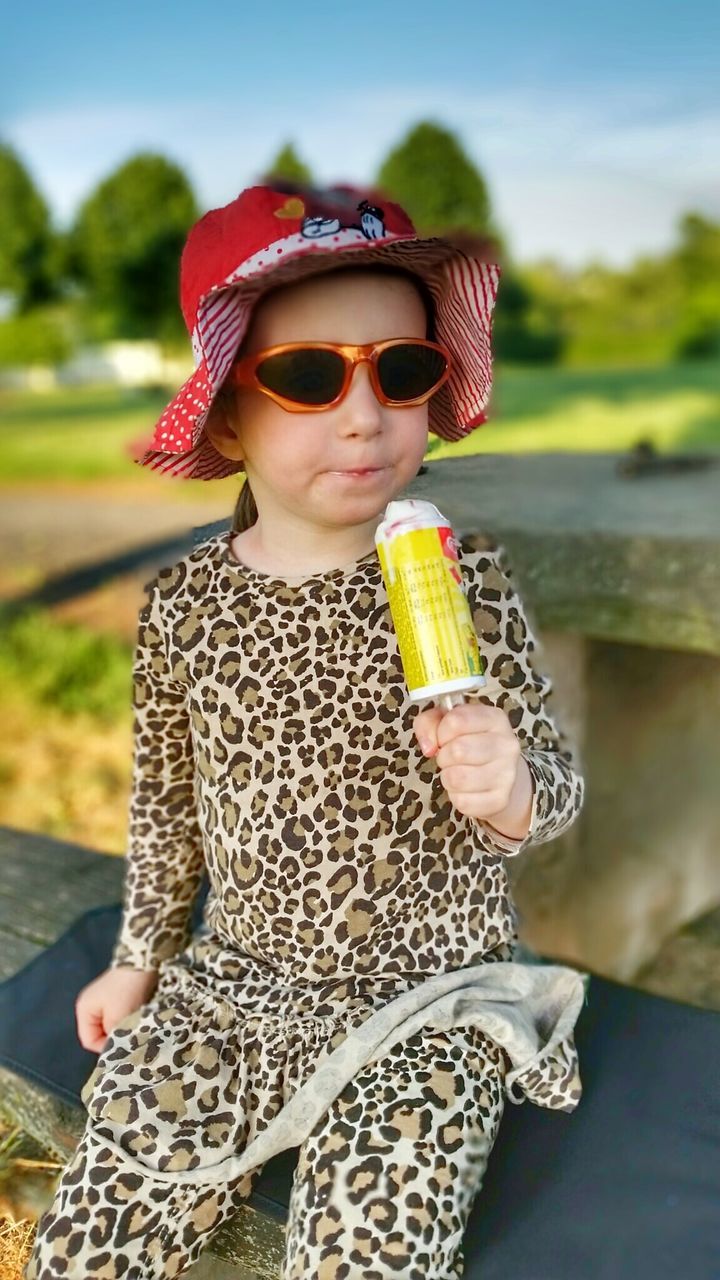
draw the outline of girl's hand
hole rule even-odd
[[[140,970],[127,967],[114,967],[107,970],[80,991],[75,1003],[75,1009],[78,1037],[82,1046],[89,1051],[99,1053],[102,1049],[110,1032],[126,1016],[137,1009],[149,999],[157,984],[159,974],[154,970]]]
[[[514,839],[522,839],[529,831],[533,794],[533,780],[521,750],[520,743],[505,712],[499,708],[480,703],[466,703],[447,709],[433,705],[419,712],[413,725],[420,745],[426,755],[435,756],[443,785],[454,805],[468,816],[488,821],[502,834]]]

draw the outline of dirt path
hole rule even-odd
[[[174,533],[183,536],[194,526],[231,516],[233,507],[226,491],[203,501],[183,500],[174,495],[162,501],[156,493],[148,494],[122,486],[22,486],[4,487],[0,492],[0,560],[5,569],[21,571],[36,567],[46,575],[86,564]]]
[[[157,552],[150,551],[138,566],[109,565],[112,574],[104,584],[87,586],[81,571],[77,576],[77,592],[61,592],[62,599],[51,605],[53,615],[130,636],[134,634],[144,584],[159,567],[175,558],[162,548],[170,539],[190,540],[192,528],[216,520],[231,519],[235,495],[225,487],[198,500],[184,500],[175,493],[166,498],[120,485],[7,486],[0,491],[0,598],[16,598],[41,587],[48,580],[97,566],[102,578],[104,563],[157,543]]]

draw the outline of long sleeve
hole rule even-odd
[[[109,967],[126,966],[145,970],[157,968],[160,962],[179,953],[189,940],[189,924],[193,904],[204,870],[204,856],[195,800],[193,747],[184,686],[170,677],[162,610],[162,584],[173,572],[165,568],[145,586],[149,598],[140,611],[132,677],[134,721],[133,757],[122,921]]]
[[[517,735],[533,781],[534,793],[529,831],[523,839],[511,839],[494,830],[489,822],[473,818],[483,848],[508,856],[516,855],[528,846],[549,841],[568,829],[580,812],[584,796],[584,783],[574,754],[564,733],[558,728],[547,706],[552,687],[551,678],[537,669],[534,656],[539,645],[514,584],[504,547],[496,545],[464,553],[462,557],[468,597],[482,657],[485,663],[486,687],[466,695],[468,699],[498,706],[506,712]]]

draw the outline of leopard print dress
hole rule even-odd
[[[288,1221],[285,1277],[453,1277],[462,1274],[462,1235],[507,1098],[572,1111],[581,1093],[572,1029],[584,996],[580,975],[562,966],[526,965],[516,960],[517,921],[508,886],[506,859],[567,829],[582,807],[583,783],[572,752],[546,707],[551,681],[534,666],[536,642],[502,549],[481,538],[460,542],[460,562],[487,676],[487,686],[466,696],[504,709],[520,741],[535,787],[528,837],[514,841],[455,809],[412,732],[418,707],[409,699],[377,552],[338,569],[293,581],[254,570],[235,559],[229,529],[207,539],[148,585],[133,666],[135,731],[123,920],[110,963],[160,972],[153,998],[115,1026],[83,1091],[89,1125],[39,1229],[26,1278],[179,1276],[248,1193],[264,1162],[281,1149],[300,1146]],[[189,937],[191,906],[206,869],[210,886],[200,928]]]

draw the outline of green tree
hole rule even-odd
[[[499,359],[529,362],[556,360],[562,350],[563,336],[557,317],[549,306],[539,305],[511,262],[503,237],[493,223],[490,198],[485,180],[452,132],[433,122],[425,121],[413,127],[401,143],[387,156],[379,171],[376,186],[408,211],[420,235],[442,235],[464,252],[500,263],[502,274],[493,321],[493,349]]]
[[[680,243],[671,260],[677,272],[684,297],[682,313],[677,329],[676,349],[679,356],[706,357],[720,354],[720,224],[714,223],[694,212],[689,212],[679,222]]]
[[[493,233],[490,221],[490,201],[485,181],[451,131],[431,121],[423,121],[413,127],[401,142],[386,157],[379,169],[376,185],[407,210],[420,235],[443,235],[455,230],[482,235]]]
[[[566,356],[570,364],[638,364],[663,362],[672,355],[674,329],[683,304],[675,272],[666,256],[656,258],[640,257],[626,269],[615,269],[598,262],[592,262],[563,277],[562,295],[556,293],[555,299],[561,311],[562,323],[568,336]],[[543,296],[549,280],[544,283],[529,268],[525,273],[534,275],[535,293]]]
[[[0,143],[0,291],[12,294],[16,313],[21,314],[40,304],[53,300],[59,293],[59,270],[56,241],[47,205],[17,153],[8,144]]]
[[[153,337],[172,341],[185,333],[178,298],[179,260],[188,230],[198,216],[194,193],[182,169],[160,155],[140,152],[101,183],[82,205],[67,240],[67,262],[70,275],[85,288],[88,314],[92,317],[95,337]]]
[[[697,214],[688,213],[679,221],[677,245],[669,252],[658,256],[642,255],[625,269],[615,269],[594,261],[573,272],[548,262],[522,265],[521,276],[537,303],[554,312],[567,336],[565,359],[572,364],[622,364],[657,363],[680,357],[716,357],[720,352],[720,226]]]
[[[72,341],[65,318],[53,306],[37,307],[7,319],[0,321],[0,367],[52,366],[70,358],[72,351]]]
[[[674,255],[674,259],[689,289],[703,287],[709,275],[720,283],[720,225],[695,212],[688,212],[680,219],[678,227],[679,245]]]
[[[562,356],[566,338],[559,307],[532,290],[532,285],[516,268],[505,265],[501,276],[493,323],[493,352],[500,361],[524,363],[554,363]]]
[[[274,180],[285,180],[305,184],[311,184],[313,180],[311,170],[299,157],[292,142],[289,142],[282,147],[269,167],[265,172],[261,180],[264,183],[272,184]]]

